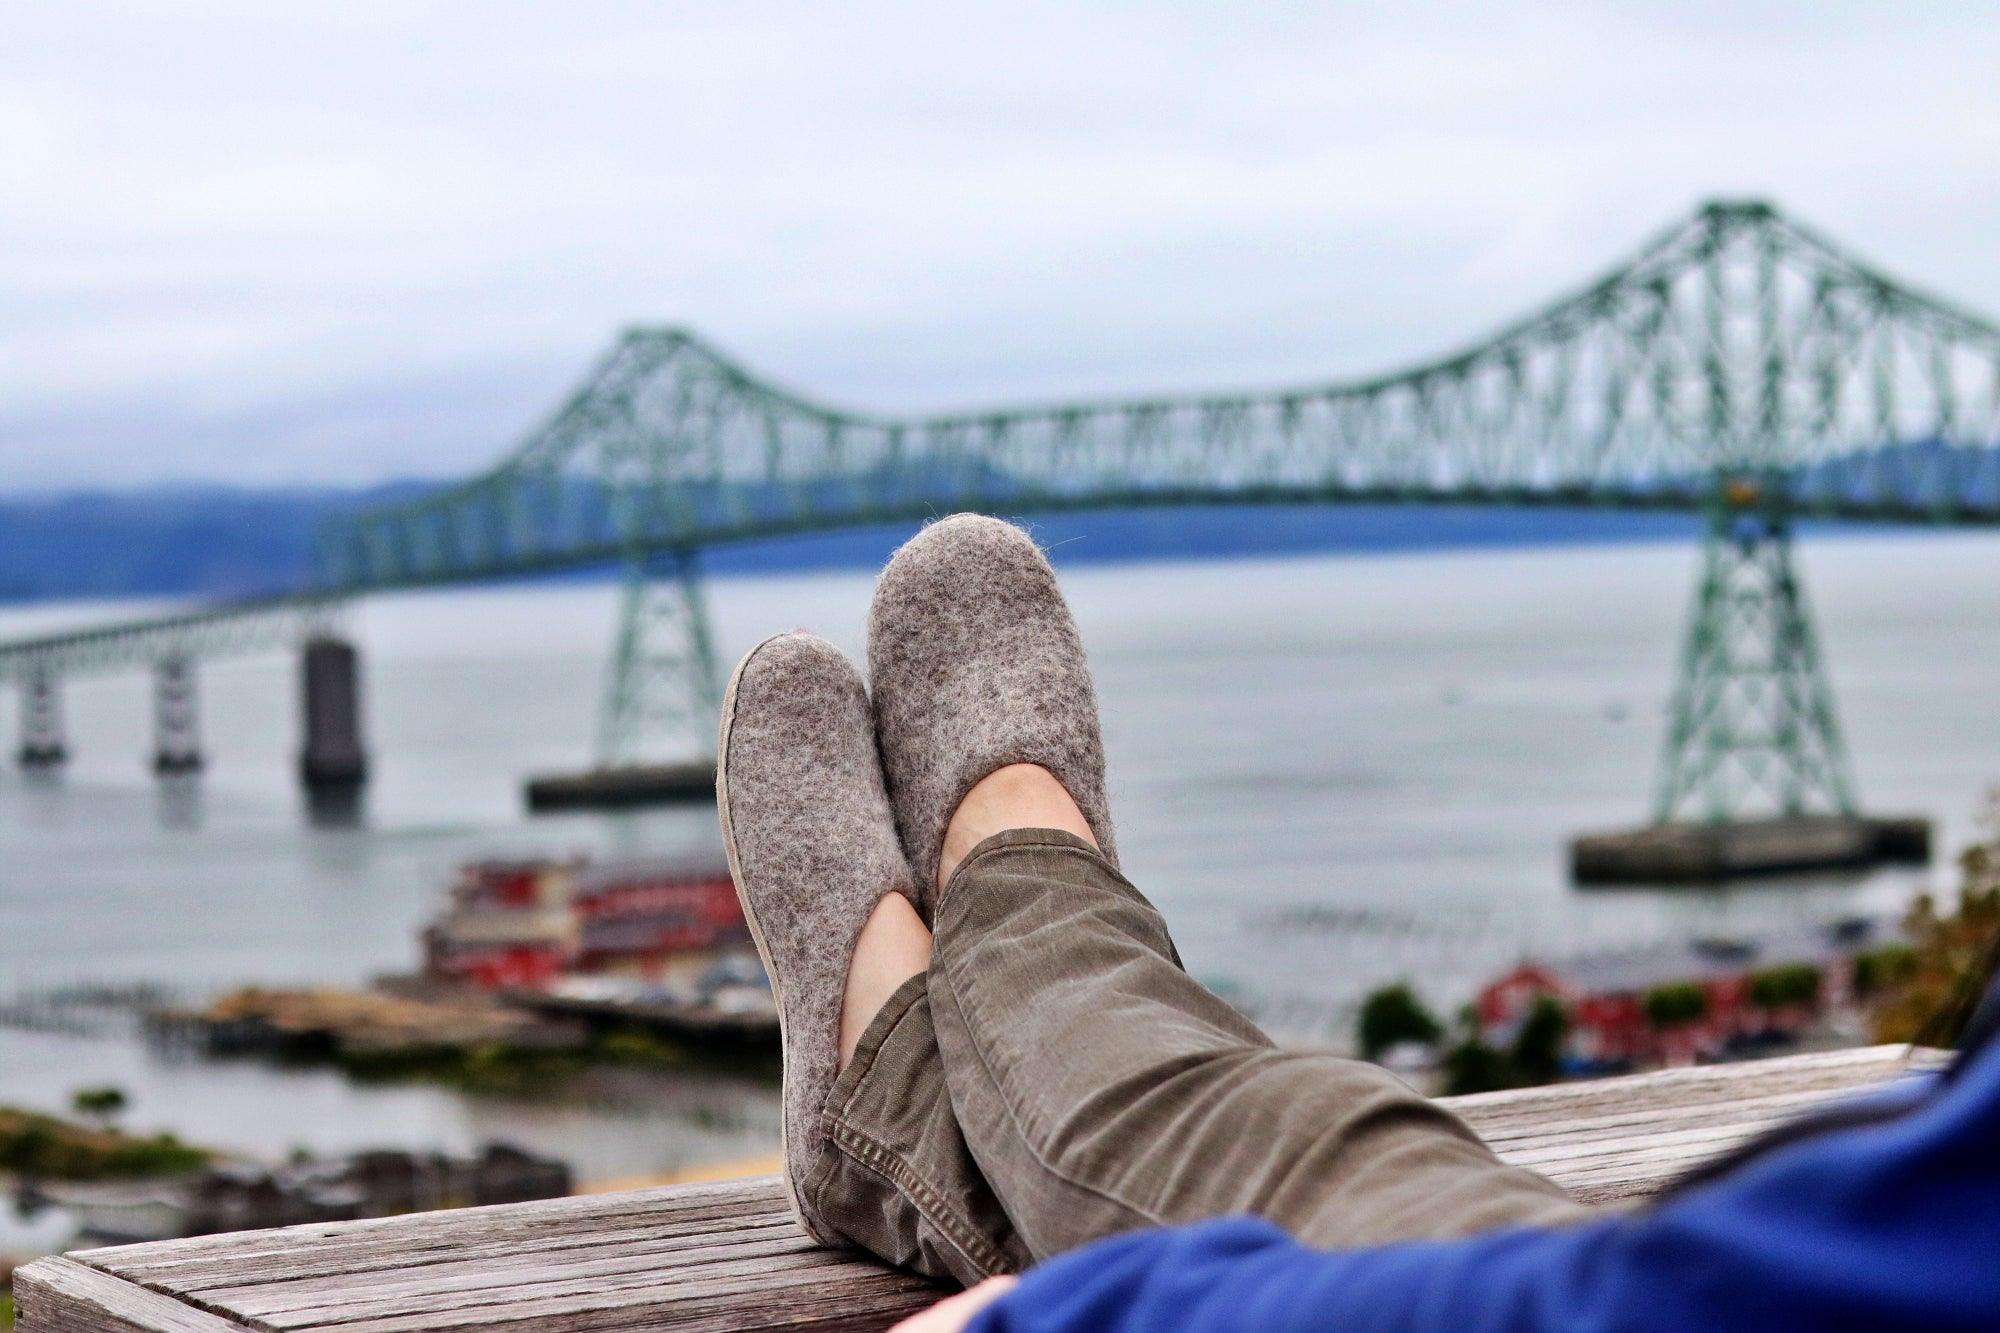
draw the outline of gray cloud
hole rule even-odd
[[[1088,392],[1299,380],[1385,367],[1460,342],[1599,268],[1708,193],[1767,193],[1900,272],[1977,307],[2000,310],[2000,95],[1990,74],[2000,18],[1990,7],[1735,3],[1501,6],[738,4],[114,4],[49,0],[0,9],[0,487],[190,479],[343,481],[463,471],[494,456],[553,401],[619,324],[688,322],[785,380],[832,400],[903,409]]]

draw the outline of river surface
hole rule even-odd
[[[1685,544],[1082,566],[1064,572],[1104,702],[1113,802],[1128,872],[1163,908],[1192,971],[1296,1042],[1340,1041],[1359,994],[1403,976],[1445,1007],[1518,957],[1899,909],[1921,884],[1952,882],[1950,870],[1821,877],[1712,891],[1579,891],[1566,882],[1565,838],[1643,819],[1697,557]],[[580,766],[587,758],[615,608],[609,584],[560,584],[374,598],[349,614],[365,656],[367,723],[377,768],[358,827],[314,827],[293,783],[295,662],[282,654],[207,664],[199,677],[209,770],[192,789],[162,789],[145,769],[151,721],[143,676],[76,680],[65,691],[73,761],[52,784],[0,770],[0,999],[75,984],[149,982],[189,996],[240,983],[352,982],[416,964],[418,931],[457,862],[479,855],[715,849],[714,811],[525,818],[517,785],[523,773]],[[522,1100],[412,1086],[356,1087],[333,1073],[175,1059],[144,1048],[115,1014],[59,1033],[0,1027],[0,1102],[61,1110],[76,1086],[116,1082],[132,1095],[128,1124],[257,1154],[381,1144],[462,1149],[496,1136],[562,1154],[589,1180],[609,1180],[773,1151],[777,1136],[775,1088],[693,1072],[663,1088]],[[1865,803],[1877,812],[1932,814],[1949,852],[1971,837],[1983,790],[2000,779],[2000,537],[1873,533],[1808,541],[1802,557]],[[730,659],[769,632],[806,625],[858,655],[870,577],[842,572],[717,578],[709,586],[720,649]],[[98,603],[0,612],[0,634],[131,609]]]

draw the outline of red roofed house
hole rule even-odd
[[[1851,982],[1853,953],[1875,942],[1875,923],[1854,918],[1828,926],[1807,927],[1755,940],[1710,940],[1581,956],[1559,962],[1525,962],[1487,983],[1473,1004],[1483,1036],[1504,1045],[1541,995],[1552,996],[1564,1006],[1570,1021],[1564,1056],[1587,1067],[1657,1064],[1677,1065],[1715,1057],[1741,1038],[1795,1035],[1827,1005],[1843,999]],[[1814,1001],[1765,1007],[1752,998],[1754,978],[1768,968],[1802,964],[1818,969],[1820,991]],[[1659,988],[1687,983],[1699,988],[1705,1002],[1700,1017],[1660,1026],[1647,1015],[1647,995]]]

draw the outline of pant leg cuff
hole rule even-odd
[[[849,1064],[841,1070],[829,1091],[823,1115],[837,1115],[844,1110],[859,1086],[868,1075],[888,1038],[910,1009],[927,994],[928,972],[918,972],[899,986],[866,1027]]]
[[[839,1158],[845,1151],[831,1131],[835,1123],[846,1116],[853,1099],[874,1068],[882,1048],[905,1017],[927,992],[928,973],[918,972],[896,989],[864,1030],[851,1061],[838,1073],[821,1111],[822,1137],[818,1156],[800,1187],[800,1195],[821,1217],[839,1209],[829,1210],[821,1196],[830,1177],[835,1174]]]
[[[1100,849],[1088,840],[1068,831],[1051,828],[1013,828],[995,833],[977,843],[960,862],[939,893],[937,900],[940,904],[949,896],[954,885],[985,857],[1010,848],[1058,848],[1080,851],[1098,860],[1115,875],[1120,874],[1103,855]]]

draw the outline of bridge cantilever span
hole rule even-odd
[[[625,610],[603,713],[599,762],[628,763],[670,746],[708,743],[716,675],[697,564],[699,550],[721,542],[920,517],[967,507],[1005,512],[1196,503],[1416,501],[1706,509],[1712,541],[1657,807],[1659,818],[1736,818],[1758,801],[1781,813],[1852,809],[1851,785],[1790,561],[1790,521],[1800,512],[1897,521],[1990,523],[2000,519],[2000,326],[1900,283],[1760,201],[1710,202],[1595,281],[1456,353],[1390,375],[1261,391],[1089,401],[900,417],[827,406],[763,378],[683,329],[635,329],[622,336],[557,412],[493,469],[407,502],[331,520],[315,536],[315,587],[330,597],[620,563],[629,571]],[[1715,620],[1753,583],[1762,599],[1752,670]],[[1775,672],[1783,688],[1754,687]]]
[[[333,587],[405,586],[619,559],[637,548],[691,548],[726,540],[977,507],[1035,509],[1156,503],[1373,500],[1702,506],[1719,472],[1782,470],[1796,507],[1857,517],[1994,521],[2000,502],[2000,328],[1894,282],[1761,203],[1712,203],[1591,285],[1459,352],[1396,374],[1317,386],[893,417],[828,407],[762,378],[683,329],[635,329],[625,334],[554,417],[492,471],[417,499],[331,523],[320,536],[320,574]]]

